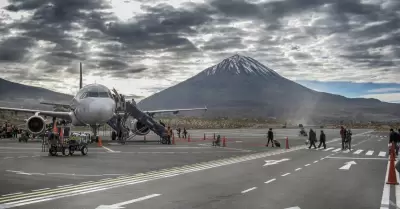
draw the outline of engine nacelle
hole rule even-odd
[[[150,130],[145,124],[141,123],[138,121],[134,121],[134,124],[133,129],[137,135],[147,135],[150,131]]]
[[[40,134],[44,132],[45,131],[46,125],[45,120],[41,117],[36,115],[31,117],[27,120],[26,124],[28,131],[32,133],[33,134]]]

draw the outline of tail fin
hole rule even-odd
[[[80,61],[80,80],[79,89],[83,88],[82,87],[82,64]]]

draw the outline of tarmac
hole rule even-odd
[[[265,147],[267,130],[255,129],[235,129],[231,130],[189,130],[191,140],[175,138],[175,145],[163,145],[158,143],[158,138],[152,134],[146,135],[146,144],[142,135],[132,142],[122,145],[103,137],[103,148],[91,143],[87,157],[78,153],[72,156],[50,156],[41,150],[41,145],[32,141],[25,143],[19,143],[14,140],[0,140],[0,208],[89,209],[138,208],[152,209],[157,208],[169,209],[176,208],[272,208],[276,209],[367,208],[393,208],[400,207],[400,185],[386,185],[388,163],[388,133],[376,132],[369,130],[353,130],[352,151],[342,151],[339,136],[339,130],[324,129],[327,136],[327,149],[308,149],[304,143],[307,137],[298,136],[298,129],[274,129],[276,139],[282,143],[280,148]],[[214,132],[226,138],[226,147],[211,147]],[[285,149],[285,140],[288,136],[289,149]]]

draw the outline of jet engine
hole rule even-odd
[[[41,117],[36,115],[31,117],[26,121],[27,129],[33,134],[40,134],[44,132],[45,130],[46,125],[45,120]]]
[[[138,121],[134,121],[133,128],[134,132],[138,135],[147,135],[150,131],[149,127],[148,127],[144,124]]]

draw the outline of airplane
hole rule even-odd
[[[31,113],[34,115],[26,120],[26,125],[29,132],[36,135],[45,132],[46,124],[44,117],[53,117],[53,122],[58,118],[69,122],[74,126],[90,126],[92,129],[93,135],[96,139],[99,126],[105,124],[118,114],[122,114],[116,112],[117,103],[115,100],[115,96],[120,97],[120,95],[113,95],[110,90],[110,89],[103,85],[99,84],[89,84],[85,86],[82,86],[82,63],[80,63],[80,79],[79,90],[69,105],[63,104],[42,102],[42,104],[54,105],[56,107],[68,107],[69,111],[49,111],[28,109],[16,108],[0,107],[0,111],[9,111]],[[178,109],[166,110],[143,111],[152,117],[155,114],[160,113],[171,112],[175,114],[180,111],[207,110],[206,106],[205,108]],[[137,131],[136,135],[145,135],[149,133],[151,129],[145,128],[146,124],[141,124],[138,120],[134,120],[134,128],[133,132]],[[116,93],[115,89],[112,90]]]

